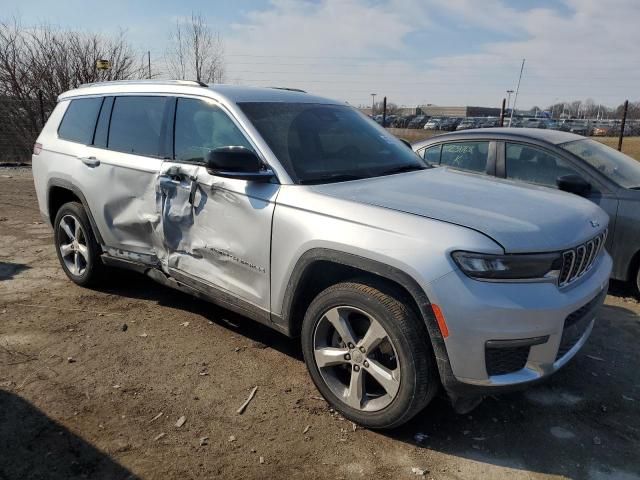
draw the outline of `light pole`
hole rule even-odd
[[[507,110],[509,110],[510,105],[510,101],[511,95],[515,92],[512,90],[508,90],[506,91],[507,95]]]
[[[371,115],[373,118],[375,111],[375,96],[378,94],[374,93],[371,93],[372,99],[372,111]]]
[[[519,77],[518,82],[515,93],[514,102],[513,109],[512,107],[509,123],[509,127],[511,127],[514,114],[517,102],[523,71],[525,63],[525,59],[523,59],[522,63]]]

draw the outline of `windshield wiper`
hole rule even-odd
[[[352,174],[334,174],[320,177],[303,179],[298,183],[303,184],[317,184],[338,182],[363,179],[365,177]]]
[[[415,164],[405,165],[397,167],[392,168],[381,173],[381,175],[388,175],[407,172],[426,169],[427,167],[421,165]]]

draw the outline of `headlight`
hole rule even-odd
[[[562,265],[561,255],[557,253],[545,254],[529,254],[497,255],[460,251],[452,252],[452,257],[465,274],[473,278],[484,280],[511,280],[515,281],[519,280],[528,281],[557,279]]]

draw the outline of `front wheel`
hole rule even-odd
[[[365,427],[382,429],[393,428],[405,423],[422,410],[434,396],[439,385],[434,358],[425,326],[408,306],[401,292],[386,284],[365,281],[340,283],[326,289],[315,298],[307,310],[302,327],[302,348],[306,364],[316,386],[329,403],[345,417]]]

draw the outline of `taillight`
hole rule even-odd
[[[36,142],[34,145],[33,149],[33,153],[34,155],[38,155],[41,153],[42,149],[42,144]]]

